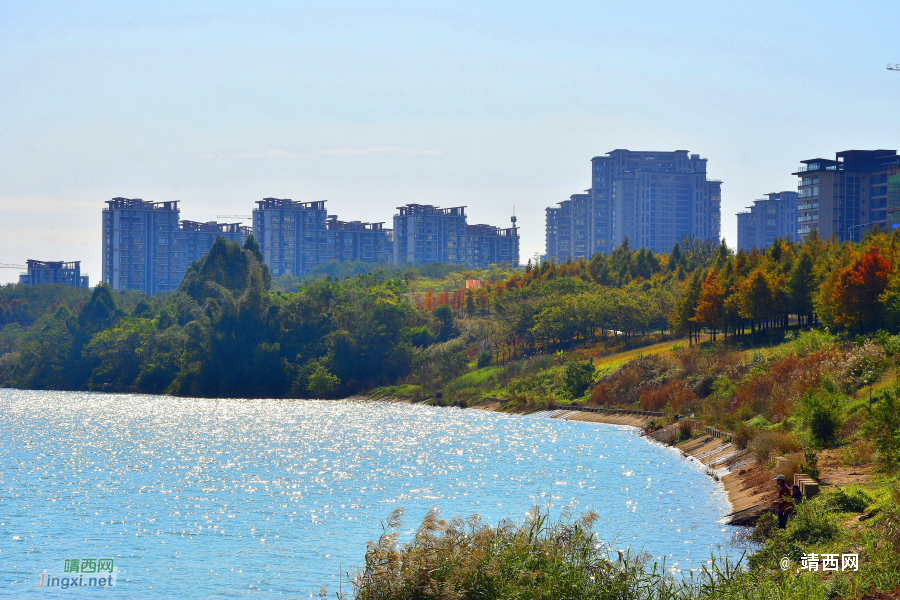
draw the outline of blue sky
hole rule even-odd
[[[885,70],[888,63],[900,63],[895,3],[673,2],[510,3],[202,2],[104,3],[0,2],[0,216],[7,228],[0,240],[0,263],[23,263],[27,258],[82,261],[94,284],[100,277],[100,214],[105,200],[115,196],[182,201],[182,218],[206,221],[220,214],[249,214],[255,200],[269,196],[306,200],[328,199],[328,212],[349,220],[390,221],[396,207],[411,202],[466,207],[471,221],[506,225],[515,206],[522,237],[522,259],[543,249],[544,209],[590,186],[589,158],[620,147],[636,150],[688,150],[709,158],[709,177],[723,180],[723,234],[732,246],[736,241],[736,212],[767,192],[795,189],[798,162],[848,149],[899,148],[900,73]],[[1,269],[0,282],[16,280],[18,271]]]

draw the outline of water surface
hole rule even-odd
[[[728,530],[716,521],[730,510],[721,487],[679,452],[641,439],[633,428],[498,414],[474,410],[353,401],[201,400],[154,396],[0,390],[0,596],[101,594],[107,598],[230,597],[310,597],[324,584],[332,591],[349,591],[345,572],[362,563],[367,541],[376,538],[387,515],[398,506],[406,508],[405,531],[410,534],[432,505],[446,518],[478,514],[491,524],[508,517],[520,522],[536,503],[549,508],[553,517],[567,506],[600,514],[595,530],[618,548],[638,548],[679,569],[699,568],[714,553],[731,554]],[[42,572],[61,572],[65,558],[113,558],[118,572],[117,587],[104,590],[36,590]]]

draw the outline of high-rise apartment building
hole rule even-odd
[[[877,225],[884,229],[895,229],[900,222],[900,196],[888,192],[893,188],[892,183],[897,181],[900,158],[895,150],[850,150],[836,153],[836,160],[818,158],[801,161],[803,165],[793,174],[799,177],[798,188],[799,194],[796,232],[799,239],[805,239],[813,229],[817,229],[819,236],[826,239],[835,237],[840,241],[858,241],[867,230]]]
[[[269,267],[273,276],[288,274],[303,276],[316,266],[333,261],[342,262],[356,260],[370,263],[392,261],[391,230],[383,228],[381,223],[344,222],[326,212],[325,201],[301,202],[288,199],[266,198],[257,202],[258,208],[253,211],[253,230],[266,263]]]
[[[737,214],[738,236],[737,250],[749,251],[754,248],[761,249],[770,247],[777,238],[789,240],[797,240],[796,228],[798,193],[791,191],[766,194],[766,198],[755,200],[753,206],[746,211]]]
[[[329,253],[329,260],[348,261],[359,261],[367,263],[388,262],[393,262],[393,249],[392,230],[383,228],[383,223],[366,223],[358,221],[348,222],[338,220],[336,216],[329,214],[326,224],[328,234],[326,240],[328,252],[333,251],[333,258]]]
[[[25,285],[53,284],[69,286],[79,288],[89,288],[88,274],[81,274],[80,261],[67,262],[59,261],[41,261],[28,259],[27,264],[27,272],[20,275],[19,283]]]
[[[484,224],[466,225],[466,233],[460,242],[460,263],[484,268],[495,264],[508,263],[518,267],[519,253],[519,238],[515,215],[511,219],[512,227],[506,229]]]
[[[138,199],[114,198],[107,202],[102,217],[102,279],[117,290],[137,290],[152,294],[177,289],[189,265],[203,256],[211,247],[217,236],[243,244],[250,234],[250,228],[234,224],[226,224],[213,222],[203,223],[184,221],[179,224],[180,213],[177,201],[153,202]]]
[[[670,152],[639,152],[619,149],[592,159],[592,252],[610,253],[628,237],[633,247],[644,247],[658,253],[668,253],[677,242],[686,236],[694,236],[702,240],[720,240],[720,219],[721,181],[707,179],[707,160],[685,150]]]
[[[515,217],[512,217],[512,227],[503,229],[488,225],[468,225],[464,207],[442,208],[430,205],[409,204],[398,208],[398,214],[394,216],[393,259],[395,263],[434,263],[465,264],[475,267],[483,267],[504,262],[519,264],[519,240]]]
[[[306,273],[312,268],[327,261],[326,256],[326,216],[325,201],[299,202],[288,199],[266,198],[256,202],[258,208],[253,210],[253,232],[263,255],[264,262],[268,265],[273,276],[291,274],[299,276]]]
[[[590,220],[591,205],[590,200],[590,193],[572,195],[569,200],[558,203],[558,208],[550,207],[546,209],[546,259],[556,263],[564,262],[569,258],[576,260],[583,258],[589,259],[591,255]]]
[[[592,159],[591,187],[588,191],[588,256],[597,252],[610,253],[627,238],[633,247],[644,247],[658,253],[667,253],[684,236],[694,236],[702,240],[719,241],[721,221],[721,181],[707,179],[707,160],[685,150],[670,152],[641,152],[618,149]],[[548,238],[576,240],[576,219],[567,220],[561,210],[559,223],[548,211]],[[574,246],[567,249],[570,256],[559,255],[559,251],[548,248],[548,256],[554,252],[558,261],[577,256]],[[551,224],[555,225],[555,231],[550,231]]]

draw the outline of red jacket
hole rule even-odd
[[[776,502],[778,513],[781,515],[792,514],[793,510],[793,501],[791,488],[789,488],[783,481],[778,491],[778,499]]]

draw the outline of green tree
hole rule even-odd
[[[433,313],[439,324],[439,338],[443,341],[449,340],[454,330],[455,322],[453,312],[449,305],[444,304],[436,308]]]
[[[816,446],[822,448],[833,441],[844,421],[844,406],[847,399],[839,390],[837,384],[827,376],[818,390],[804,394],[800,403],[799,415],[804,427],[808,430],[813,441]]]
[[[329,398],[337,391],[340,385],[340,381],[338,377],[329,372],[323,365],[319,364],[308,377],[306,385],[306,389],[313,398]]]
[[[124,315],[117,306],[113,290],[108,284],[101,282],[95,287],[89,303],[82,309],[78,318],[80,327],[93,332],[112,326],[116,319]]]
[[[671,325],[673,330],[679,333],[687,333],[689,337],[689,344],[693,345],[697,326],[694,320],[702,289],[702,285],[699,272],[695,272],[690,279],[675,307],[671,320]]]
[[[470,317],[474,315],[476,308],[474,292],[471,288],[465,291],[465,310],[466,314]]]
[[[91,364],[96,365],[91,372],[90,383],[92,388],[97,389],[109,384],[115,389],[121,389],[132,386],[140,371],[141,365],[145,357],[145,347],[150,339],[157,331],[151,319],[137,318],[123,319],[115,327],[98,332],[90,342],[85,350],[86,357]]]
[[[571,361],[566,364],[564,375],[564,384],[565,388],[573,398],[581,397],[593,381],[595,370],[592,358],[590,361],[583,362],[577,361]]]
[[[894,391],[887,390],[878,397],[876,402],[868,408],[867,418],[862,431],[874,441],[877,452],[877,457],[883,468],[891,470],[895,470],[900,462],[900,388]]]
[[[753,340],[754,333],[764,319],[769,316],[773,302],[772,289],[768,278],[762,270],[757,268],[740,284],[738,291],[740,312],[741,316],[749,320],[751,324],[751,340]]]
[[[801,318],[806,317],[806,324],[811,325],[813,320],[814,300],[817,287],[815,278],[813,258],[808,250],[804,249],[794,263],[787,280],[789,302],[793,313],[798,315],[798,324],[802,325]]]

